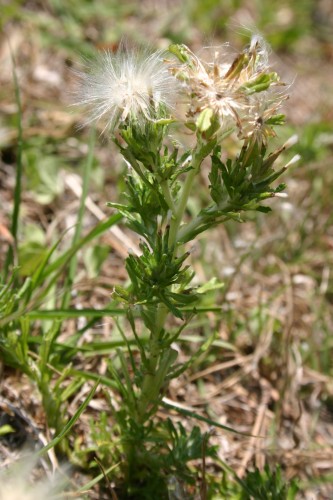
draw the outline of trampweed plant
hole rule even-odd
[[[128,287],[115,286],[113,298],[123,303],[135,341],[135,349],[127,343],[128,352],[118,351],[120,371],[110,368],[122,399],[120,407],[114,410],[125,460],[126,493],[138,499],[143,487],[153,497],[158,490],[162,496],[167,494],[168,478],[192,482],[188,461],[201,458],[205,438],[196,427],[188,437],[183,427],[174,425],[170,420],[157,423],[155,417],[171,380],[179,376],[192,365],[200,351],[185,364],[177,363],[178,353],[174,346],[181,333],[193,317],[200,312],[204,290],[191,285],[194,274],[188,261],[190,243],[199,235],[231,219],[240,222],[244,220],[246,212],[255,210],[265,213],[271,209],[262,202],[273,197],[284,197],[285,184],[272,185],[286,169],[288,165],[275,169],[275,162],[283,151],[295,142],[293,138],[276,150],[268,152],[268,141],[276,135],[274,129],[285,121],[280,109],[286,95],[278,74],[269,68],[267,45],[260,36],[253,36],[248,46],[231,61],[224,60],[217,50],[210,61],[203,61],[183,45],[171,45],[167,53],[134,51],[121,47],[115,55],[107,52],[100,55],[87,71],[79,74],[81,84],[77,92],[77,103],[86,105],[90,111],[89,121],[101,120],[104,134],[111,138],[127,163],[126,192],[122,203],[108,203],[122,215],[127,224],[141,239],[139,254],[130,253],[125,263],[130,283]],[[203,164],[210,164],[209,181],[210,203],[191,217],[187,212],[189,199],[198,187],[198,177]],[[171,134],[184,126],[192,136],[193,146],[183,149]],[[229,136],[237,137],[238,155],[228,157],[222,145]],[[206,446],[206,455],[214,455],[214,448]],[[144,343],[142,330],[149,339]]]
[[[255,35],[245,49],[231,60],[217,50],[209,61],[201,60],[184,45],[172,45],[167,52],[151,52],[121,48],[114,54],[104,52],[79,75],[80,83],[77,92],[77,105],[87,105],[90,111],[88,122],[99,120],[105,133],[120,151],[127,165],[126,193],[119,203],[110,202],[109,206],[118,212],[94,229],[85,238],[80,235],[84,201],[82,197],[78,228],[70,250],[56,256],[59,241],[46,253],[44,258],[24,284],[19,284],[15,274],[8,280],[10,265],[14,260],[14,252],[9,252],[0,293],[0,351],[5,362],[27,374],[39,388],[49,425],[55,430],[56,437],[45,449],[61,444],[62,452],[71,453],[67,439],[72,427],[93,396],[96,386],[71,419],[66,420],[66,406],[69,399],[85,381],[97,378],[95,374],[76,370],[70,364],[76,353],[80,330],[64,343],[58,341],[62,322],[78,311],[68,310],[70,288],[75,276],[77,251],[123,218],[141,241],[139,253],[131,252],[125,262],[130,285],[115,287],[110,308],[106,311],[79,311],[80,315],[95,319],[106,315],[123,314],[132,333],[130,342],[123,323],[117,322],[123,349],[117,349],[117,358],[108,364],[108,374],[100,381],[117,392],[120,398],[110,399],[114,424],[111,432],[106,413],[92,425],[92,443],[90,449],[109,470],[113,469],[121,498],[185,498],[184,490],[212,499],[215,491],[221,492],[222,482],[207,479],[197,491],[191,462],[208,455],[217,460],[216,450],[196,425],[189,434],[182,424],[156,418],[158,408],[169,405],[164,399],[170,382],[188,370],[207,349],[214,338],[209,339],[183,364],[178,362],[177,340],[195,316],[205,311],[205,295],[216,283],[193,286],[194,273],[189,262],[189,249],[197,236],[229,220],[243,222],[248,211],[270,212],[264,200],[284,196],[285,185],[275,183],[288,166],[275,167],[276,161],[284,150],[295,142],[295,137],[274,151],[269,151],[269,141],[276,136],[275,128],[285,123],[280,109],[286,97],[283,84],[268,63],[268,49],[262,38]],[[58,311],[44,311],[41,305],[65,269],[69,268],[64,298]],[[201,185],[198,181],[203,164],[209,171],[209,189],[205,196],[210,202],[196,213],[188,211],[189,202]],[[13,218],[13,238],[17,238],[17,224],[20,194],[18,181]],[[192,146],[181,146],[176,138],[179,130],[187,131]],[[225,145],[232,138],[239,149],[236,155],[229,155]],[[37,319],[47,326],[32,338],[33,324]],[[74,455],[78,457],[89,454],[76,449]],[[183,414],[197,418],[195,413],[182,410]],[[54,374],[59,376],[53,384]],[[72,381],[63,385],[64,379]]]

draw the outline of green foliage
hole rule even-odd
[[[179,238],[183,243],[192,239],[197,235],[206,230],[230,219],[241,221],[243,212],[256,210],[263,212],[270,212],[270,207],[262,205],[263,201],[273,197],[285,189],[285,184],[281,184],[274,188],[270,185],[285,172],[285,167],[274,171],[274,163],[283,150],[283,147],[266,156],[266,147],[262,145],[259,151],[257,144],[249,142],[243,147],[239,156],[235,160],[229,159],[225,162],[221,161],[221,151],[220,147],[215,148],[211,159],[212,167],[209,174],[210,186],[210,194],[215,204],[200,211],[197,216],[188,224],[182,227],[179,234]]]
[[[177,427],[176,427],[169,418],[166,423],[166,429],[167,429],[172,441],[172,446],[170,446],[170,453],[166,456],[165,461],[166,465],[175,473],[181,477],[181,471],[185,464],[186,464],[192,460],[201,459],[204,452],[206,457],[216,457],[217,448],[211,445],[205,446],[207,436],[201,432],[199,427],[195,426],[189,434],[187,434],[185,429],[180,422]],[[191,476],[187,479],[191,482]]]
[[[257,469],[253,472],[248,473],[242,482],[243,490],[240,496],[240,500],[269,500],[267,499],[276,500],[294,500],[298,491],[297,483],[293,481],[289,484],[284,481],[282,477],[280,468],[276,467],[272,472],[267,464],[262,472]]]
[[[217,449],[209,444],[209,436],[196,426],[187,432],[181,422],[176,424],[170,419],[159,421],[155,416],[160,406],[177,411],[185,418],[194,419],[227,431],[234,430],[194,412],[168,406],[163,399],[170,382],[207,356],[208,349],[216,340],[215,331],[199,338],[200,347],[183,364],[177,363],[178,352],[174,346],[192,319],[200,313],[200,305],[205,304],[204,312],[213,310],[208,293],[223,288],[215,279],[194,288],[192,281],[194,274],[188,262],[189,253],[184,246],[199,234],[231,219],[240,221],[248,210],[266,212],[270,209],[261,203],[281,192],[285,185],[272,185],[285,169],[274,167],[283,147],[267,155],[267,140],[274,135],[273,128],[283,123],[283,115],[275,114],[262,123],[259,119],[250,125],[261,132],[237,137],[243,145],[238,155],[228,155],[221,144],[234,129],[225,130],[223,121],[213,108],[203,106],[191,122],[180,122],[194,132],[192,148],[183,150],[169,135],[176,119],[169,117],[166,109],[156,109],[156,120],[137,124],[135,117],[122,124],[113,140],[127,163],[126,188],[123,203],[108,203],[119,212],[82,237],[82,224],[93,159],[93,139],[84,171],[84,184],[75,234],[68,250],[61,250],[62,237],[45,249],[45,235],[34,226],[27,227],[18,250],[18,270],[14,270],[10,258],[6,269],[13,272],[12,278],[5,277],[0,289],[0,353],[4,362],[29,376],[39,389],[49,427],[55,429],[56,436],[40,453],[58,445],[79,465],[95,469],[94,455],[112,476],[124,498],[184,498],[189,491],[198,495],[198,474],[194,473],[193,461],[202,461],[208,456],[218,464]],[[116,287],[112,298],[122,303],[104,310],[74,310],[69,308],[80,250],[88,244],[93,245],[85,250],[84,261],[89,277],[98,274],[107,255],[107,247],[99,247],[98,237],[123,218],[129,228],[142,238],[139,255],[132,254],[125,260],[130,284]],[[267,467],[264,472],[249,473],[243,481],[234,482],[208,476],[208,495],[233,494],[235,499],[270,498],[278,500],[295,498],[296,486],[283,483],[280,471],[270,472]],[[23,157],[27,188],[32,191],[39,203],[51,203],[63,188],[59,168],[59,158],[49,151],[41,155],[42,147],[26,146]],[[110,12],[124,15],[130,11],[116,3],[94,6],[89,2],[70,1],[65,10],[60,2],[55,0],[49,3],[64,23],[63,46],[71,47],[82,34],[79,24],[87,21],[91,15],[103,16]],[[110,409],[90,424],[91,444],[83,449],[80,437],[75,438],[72,451],[68,439],[74,426],[94,395],[98,381],[116,393],[111,398],[105,390]],[[107,342],[78,343],[82,334],[98,319],[106,315],[123,316],[116,324],[117,335]],[[202,164],[205,159],[210,166],[209,181],[210,206],[194,211],[188,210]],[[247,95],[263,94],[278,82],[277,73],[259,74],[239,88]],[[72,368],[78,353],[91,359],[101,355],[106,362],[107,371],[101,378],[94,372]],[[68,403],[84,383],[97,380],[96,384],[71,418],[67,417]],[[90,322],[61,342],[60,337],[65,321],[78,316],[90,318]],[[229,69],[228,78],[237,78],[250,60],[247,48]],[[181,64],[196,69],[185,47],[173,45],[170,50]],[[48,44],[57,36],[54,31],[48,33],[48,20],[43,27]],[[193,12],[194,17],[207,8],[198,4]],[[221,6],[213,0],[211,6],[215,12]],[[16,206],[20,205],[20,190],[16,191]],[[229,2],[228,9],[242,2]],[[185,85],[186,79],[179,74],[179,78]],[[219,340],[219,347],[228,345]],[[17,226],[13,235],[17,239]]]
[[[26,363],[28,346],[27,339],[28,329],[24,327],[21,335],[20,326],[25,324],[23,318],[16,314],[22,304],[26,303],[31,285],[31,280],[29,277],[20,288],[15,288],[15,281],[16,275],[15,271],[6,284],[2,283],[0,289],[0,320],[1,324],[0,345],[1,352],[5,355],[5,360],[11,364],[27,372],[32,375],[30,368]]]
[[[36,360],[31,354],[30,347],[30,332],[31,324],[29,318],[23,315],[29,303],[33,285],[33,278],[27,278],[24,283],[19,289],[14,286],[15,277],[14,273],[8,284],[1,287],[0,300],[0,321],[1,325],[0,342],[0,352],[5,362],[9,365],[19,369],[30,377],[38,386],[41,392],[43,398],[44,408],[49,418],[50,425],[58,430],[61,425],[60,407],[61,401],[59,395],[52,394],[49,384],[53,374],[49,364],[53,362],[54,354],[52,351],[52,344],[58,329],[58,323],[54,322],[51,328],[45,332],[44,341],[40,350],[39,355]]]
[[[314,15],[318,8],[318,3],[314,0],[299,0],[291,4],[288,0],[273,0],[270,2],[256,2],[252,14],[254,15],[253,28],[262,32],[264,32],[274,49],[288,50],[290,52],[294,51],[298,43],[304,39],[310,32],[313,25]],[[228,0],[222,3],[218,0],[210,0],[204,3],[199,0],[187,2],[188,15],[194,24],[201,30],[206,33],[212,31],[216,34],[234,36],[233,16],[238,10],[247,9],[249,4],[246,0]],[[239,38],[239,32],[243,33],[244,41],[248,39],[248,28],[239,28],[237,34]]]
[[[45,235],[42,229],[37,224],[27,224],[22,232],[23,234],[23,243],[19,247],[18,252],[18,256],[20,264],[19,272],[20,276],[31,276],[38,267],[45,259],[47,256],[48,251],[45,243]]]
[[[96,227],[86,236],[78,240],[75,246],[55,257],[59,241],[50,249],[44,250],[37,260],[35,255],[33,261],[27,259],[27,254],[19,252],[19,256],[22,260],[22,268],[13,269],[11,276],[6,283],[0,283],[0,355],[6,364],[20,370],[31,378],[40,390],[49,425],[59,433],[64,423],[65,413],[65,406],[69,397],[79,388],[83,380],[80,376],[63,386],[63,382],[69,375],[71,358],[76,352],[74,348],[69,354],[67,346],[60,346],[55,343],[61,331],[61,319],[49,319],[47,315],[43,316],[43,305],[51,301],[58,281],[65,267],[70,264],[73,255],[87,243],[101,234],[117,221],[117,216]],[[42,323],[34,321],[28,314],[33,314],[34,310],[38,310]],[[61,372],[61,376],[55,381],[54,371]],[[19,278],[20,270],[23,275],[27,273],[29,277]],[[60,317],[68,317],[65,311]],[[65,440],[61,447],[66,448]]]
[[[231,500],[295,500],[299,489],[297,482],[293,480],[289,482],[284,480],[279,465],[272,470],[266,463],[265,469],[261,471],[257,469],[247,472],[244,478],[240,479],[236,476],[232,477],[228,468],[222,475],[222,481],[217,481],[216,478],[209,478],[210,498],[218,500],[221,498],[227,498]]]
[[[329,123],[309,123],[302,131],[302,135],[299,142],[296,147],[297,152],[300,154],[304,162],[316,161],[320,161],[325,159],[329,153],[333,142],[332,125]]]
[[[285,171],[284,167],[276,172],[272,166],[282,151],[282,148],[266,157],[266,149],[263,145],[259,152],[256,144],[249,144],[243,147],[239,157],[235,161],[229,160],[224,164],[219,157],[220,152],[218,149],[212,158],[212,170],[209,178],[211,182],[210,188],[212,197],[217,207],[217,212],[221,215],[249,210],[262,209],[261,201],[271,197],[285,188],[283,184],[274,189],[270,185]]]
[[[120,288],[116,289],[123,300],[126,299],[129,303],[136,304],[144,304],[153,305],[162,302],[178,317],[183,318],[179,307],[195,302],[196,298],[192,293],[192,289],[187,287],[194,274],[188,272],[189,266],[182,267],[184,262],[188,256],[188,252],[178,257],[174,256],[174,248],[168,246],[169,234],[169,227],[167,227],[164,233],[160,232],[157,234],[155,247],[151,250],[146,243],[141,243],[142,255],[138,257],[133,255],[129,256],[126,261],[126,268],[132,283],[130,292],[120,292]],[[172,285],[177,285],[177,289],[173,286],[172,292],[169,288]]]
[[[108,203],[108,205],[118,210],[127,220],[128,227],[140,235],[146,238],[153,239],[156,237],[157,229],[157,216],[163,212],[165,217],[167,211],[167,207],[164,201],[162,208],[160,201],[161,194],[157,185],[153,189],[137,175],[129,174],[126,179],[126,186],[128,191],[125,195],[128,201],[127,205],[116,203]]]
[[[45,156],[41,157],[39,148],[29,148],[24,155],[24,166],[27,176],[27,187],[28,191],[32,191],[37,201],[42,204],[50,204],[63,190],[63,185],[59,170],[59,159],[55,156]]]
[[[261,203],[285,189],[284,183],[275,188],[271,185],[285,171],[285,167],[275,169],[275,162],[286,146],[267,154],[267,142],[274,134],[274,127],[283,123],[283,116],[275,112],[279,106],[269,108],[264,118],[243,117],[243,125],[237,115],[234,119],[241,135],[243,126],[251,129],[242,139],[242,148],[237,156],[225,160],[221,145],[225,136],[224,124],[215,108],[203,105],[198,118],[192,122],[197,141],[192,149],[179,156],[177,148],[166,139],[170,132],[171,123],[165,123],[165,110],[160,110],[156,122],[138,123],[132,115],[121,125],[115,142],[128,164],[126,203],[109,203],[111,207],[117,209],[125,219],[129,227],[143,239],[140,244],[141,255],[130,254],[125,261],[130,283],[128,287],[116,286],[114,296],[122,302],[127,311],[127,318],[136,341],[139,356],[135,356],[131,345],[127,342],[126,335],[118,323],[119,329],[127,346],[127,358],[122,350],[118,349],[116,358],[109,368],[111,376],[116,383],[122,402],[121,408],[114,413],[120,432],[120,441],[126,460],[122,468],[127,494],[136,498],[149,498],[155,495],[160,483],[162,499],[167,495],[167,477],[175,478],[176,484],[194,484],[187,463],[202,456],[205,438],[196,426],[188,436],[183,426],[176,427],[170,420],[163,424],[154,423],[154,417],[170,380],[178,376],[204,354],[214,339],[214,335],[182,366],[176,365],[177,353],[171,344],[178,339],[183,327],[171,331],[167,324],[168,314],[188,322],[190,317],[183,314],[185,309],[192,308],[192,317],[197,313],[195,308],[212,286],[202,286],[196,291],[191,285],[193,274],[185,262],[188,256],[183,244],[194,239],[198,234],[230,219],[240,220],[243,213],[254,210],[264,212],[270,209]],[[213,204],[195,214],[190,221],[186,220],[185,211],[202,163],[207,158],[211,159],[210,192]],[[173,45],[171,51],[185,68],[179,71],[179,79],[191,84],[190,99],[195,97],[195,92],[200,92],[201,68],[194,56],[186,47]],[[276,73],[254,71],[254,75],[238,89],[249,99],[254,94],[262,94],[279,81]],[[251,53],[245,50],[231,65],[226,78],[235,79],[251,65],[255,66],[259,41],[253,45]],[[140,316],[144,330],[150,335],[147,343],[142,343],[134,311]],[[206,443],[206,453],[214,455],[214,450]],[[201,421],[206,419],[190,414]]]

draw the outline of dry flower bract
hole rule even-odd
[[[273,135],[269,120],[275,116],[285,97],[280,91],[276,92],[276,88],[282,85],[277,74],[271,71],[268,63],[269,55],[269,49],[265,41],[258,35],[253,35],[249,45],[230,63],[221,60],[220,51],[215,51],[212,62],[202,61],[185,46],[183,45],[178,57],[183,63],[172,68],[173,73],[183,82],[184,90],[190,98],[190,106],[188,110],[188,121],[198,125],[201,113],[209,109],[220,124],[220,130],[237,129],[240,137],[246,138],[254,134],[260,143],[265,143],[268,136]]]

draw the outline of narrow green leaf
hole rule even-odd
[[[240,432],[230,427],[223,425],[208,418],[202,416],[192,411],[184,409],[170,403],[168,403],[162,400],[161,405],[168,409],[173,410],[185,416],[187,416],[206,423],[210,425],[236,434],[245,436],[250,437],[256,437],[260,438],[262,436],[254,436],[250,434],[246,433]]]
[[[176,369],[174,372],[170,374],[170,378],[177,378],[196,362],[200,357],[200,356],[208,350],[213,343],[217,336],[217,332],[214,332],[197,350],[189,359],[188,361],[182,364],[180,368]]]
[[[14,84],[16,104],[17,104],[17,132],[18,130],[17,147],[16,176],[14,194],[14,202],[11,225],[11,231],[14,242],[14,247],[17,247],[17,237],[19,218],[21,198],[23,167],[22,159],[23,143],[22,113],[20,90],[16,70],[16,64],[11,46],[9,46],[12,65],[12,72]],[[13,246],[9,246],[4,267],[4,278],[7,278],[9,267],[13,262],[14,256]]]
[[[85,400],[65,426],[61,432],[49,443],[40,450],[36,455],[41,456],[54,447],[66,436],[84,411],[93,397],[96,391],[98,386],[100,383],[100,379],[98,379]]]
[[[102,473],[101,473],[93,479],[78,489],[77,492],[79,492],[83,493],[87,492],[95,485],[104,478],[104,476],[108,474],[113,470],[117,468],[122,463],[120,462],[117,463],[111,466]]]
[[[126,310],[119,308],[111,308],[109,309],[61,309],[47,310],[31,311],[26,314],[28,318],[35,320],[39,319],[42,320],[59,319],[63,318],[66,319],[70,318],[87,317],[103,317],[119,315],[126,315]]]
[[[90,179],[94,157],[95,132],[95,128],[92,128],[91,131],[89,143],[89,150],[87,159],[85,163],[83,178],[82,192],[75,231],[72,242],[72,246],[74,246],[79,242],[81,234],[86,200],[88,193],[90,183]],[[72,285],[75,277],[77,266],[77,253],[72,255],[70,260],[69,269],[64,286],[65,291],[62,302],[62,307],[66,308],[69,304]]]
[[[190,61],[189,55],[188,54],[188,50],[186,46],[182,44],[171,44],[168,49],[170,53],[171,53],[176,56],[181,63],[186,63]]]
[[[44,279],[55,271],[64,266],[71,258],[75,254],[85,245],[91,241],[98,237],[120,221],[122,219],[122,215],[118,214],[115,214],[106,220],[96,225],[89,233],[57,259],[51,264],[47,268],[43,274]]]

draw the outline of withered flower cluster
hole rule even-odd
[[[272,126],[279,124],[283,117],[278,112],[286,96],[280,88],[286,86],[280,80],[278,74],[270,70],[268,59],[269,49],[262,37],[254,34],[249,45],[229,63],[220,60],[220,51],[215,51],[212,62],[205,62],[199,59],[189,48],[184,45],[170,48],[181,62],[171,68],[172,73],[182,82],[184,90],[191,102],[187,112],[188,125],[193,128],[198,127],[203,131],[209,127],[215,119],[218,123],[220,132],[225,133],[237,129],[240,139],[252,138],[260,144],[266,144],[268,137],[275,135]]]

